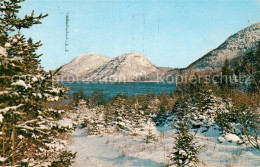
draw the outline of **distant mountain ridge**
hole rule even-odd
[[[109,80],[116,81],[130,81],[128,82],[135,81],[140,81],[142,77],[146,76],[150,74],[159,72],[160,70],[153,64],[144,56],[141,54],[137,52],[131,52],[118,57],[112,59],[105,64],[101,66],[92,73],[90,74],[89,78],[95,81],[97,80],[106,81],[111,81]]]
[[[61,67],[60,73],[63,80],[77,80],[92,81],[99,82],[97,81],[108,82],[125,82],[148,81],[156,81],[156,75],[164,72],[167,68],[163,68],[155,66],[154,64],[139,52],[131,52],[111,59],[105,56],[97,54],[86,54],[75,58],[67,64]]]
[[[84,80],[97,82],[100,81],[105,82],[109,81],[124,82],[151,81],[158,81],[168,80],[167,77],[176,75],[180,70],[172,68],[164,67],[158,67],[149,60],[139,52],[131,52],[114,58],[110,58],[99,54],[93,53],[85,54],[77,57],[67,64],[62,66],[60,72],[62,80]],[[237,58],[244,55],[252,50],[256,48],[258,40],[260,42],[260,23],[256,23],[236,33],[231,36],[217,48],[209,52],[191,64],[186,68],[181,69],[181,71],[194,70],[217,69],[222,66],[225,59],[229,59],[231,62]]]
[[[231,36],[223,43],[218,47],[215,49],[211,51],[188,66],[187,69],[189,70],[196,69],[194,70],[213,69],[220,68],[225,60],[226,59],[232,60],[240,56],[244,56],[245,54],[249,52],[257,46],[257,42],[260,41],[260,23],[256,23],[236,33]]]

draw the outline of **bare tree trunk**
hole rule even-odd
[[[2,147],[3,154],[3,158],[5,158],[5,124],[4,126],[3,124],[2,132],[3,138],[3,142],[2,140],[3,144],[3,149]],[[2,166],[4,167],[5,165],[5,161],[4,159]],[[4,122],[2,123],[4,124]]]
[[[12,166],[16,165],[15,164],[15,124],[13,124],[12,138]]]

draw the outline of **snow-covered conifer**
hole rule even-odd
[[[202,146],[198,146],[195,140],[195,134],[191,134],[189,131],[189,125],[187,121],[187,118],[185,118],[177,124],[176,127],[177,130],[175,138],[175,144],[173,148],[173,150],[169,156],[170,162],[169,166],[174,167],[195,167],[204,166],[203,161],[199,160],[198,155],[200,152],[202,148]]]
[[[22,29],[29,28],[35,24],[41,24],[40,20],[48,15],[41,15],[35,16],[34,12],[21,18],[17,17],[20,7],[19,3],[25,0],[5,0],[0,2],[0,27],[1,41],[0,45],[6,51],[1,53],[0,58],[0,114],[1,118],[0,125],[2,131],[0,135],[1,140],[0,145],[1,160],[0,164],[4,166],[50,166],[54,164],[65,165],[69,165],[74,154],[66,150],[66,141],[59,138],[59,133],[67,130],[60,128],[57,121],[61,118],[62,111],[54,110],[49,103],[50,101],[54,102],[62,98],[66,90],[62,87],[52,82],[52,77],[55,73],[51,72],[47,73],[41,68],[39,59],[40,55],[36,53],[37,48],[41,46],[41,42],[35,42],[30,38],[27,39],[21,32]]]
[[[144,139],[145,143],[153,143],[157,141],[157,138],[155,132],[156,134],[156,127],[154,121],[153,123],[151,117],[149,120],[148,118],[146,129],[145,129],[147,132],[147,134],[146,134]]]

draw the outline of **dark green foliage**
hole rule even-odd
[[[173,152],[169,155],[170,162],[169,166],[188,167],[196,167],[200,165],[203,165],[203,162],[199,160],[198,155],[202,149],[204,147],[196,145],[198,144],[195,141],[195,135],[197,134],[191,134],[189,131],[189,125],[187,121],[187,117],[186,119],[185,116],[181,122],[180,120],[176,126],[176,131],[177,129],[174,139],[175,137],[175,144],[173,148]]]
[[[97,94],[93,93],[92,97],[95,97],[99,103],[93,100],[94,98],[90,99],[90,103],[85,107],[89,108],[83,113],[89,114],[83,122],[83,127],[88,127],[88,134],[100,134],[100,132],[108,132],[119,131],[125,133],[129,133],[133,135],[138,133],[138,131],[145,131],[144,127],[148,121],[152,116],[157,114],[159,110],[158,105],[160,105],[154,102],[158,100],[158,96],[152,93],[148,93],[147,95],[138,95],[134,97],[129,97],[123,94],[120,94],[114,97],[107,99],[103,93],[97,92]],[[104,100],[98,100],[102,98]]]
[[[1,118],[0,125],[2,132],[0,135],[0,150],[1,160],[0,165],[5,166],[19,166],[20,164],[34,166],[39,166],[47,162],[60,161],[58,154],[66,149],[51,148],[49,144],[56,144],[62,141],[59,137],[59,132],[65,130],[62,128],[58,128],[57,121],[61,118],[62,112],[51,108],[47,104],[51,101],[53,102],[63,98],[67,89],[52,81],[52,77],[55,72],[45,72],[40,65],[39,54],[36,53],[37,49],[41,46],[41,42],[34,42],[31,38],[27,38],[21,34],[20,29],[29,28],[36,24],[40,24],[42,19],[47,16],[41,14],[36,17],[33,10],[30,15],[26,15],[22,17],[18,15],[20,7],[20,3],[25,0],[4,0],[0,2],[0,32],[1,36],[0,46],[5,47],[6,53],[1,53],[0,58],[0,112]],[[73,157],[65,157],[70,160]],[[61,163],[60,165],[66,165]]]
[[[88,96],[82,91],[84,90],[80,90],[77,92],[73,92],[72,96],[72,100],[74,105],[78,105],[79,101],[82,100],[88,101]]]
[[[229,60],[227,59],[226,58],[222,67],[222,74],[228,76],[230,76],[232,73]]]
[[[245,85],[241,85],[247,88],[250,92],[260,92],[259,88],[260,84],[260,43],[259,41],[256,50],[253,50],[244,56],[237,60],[236,61],[234,67],[234,71],[240,81],[243,81],[241,82],[246,84]]]
[[[169,106],[169,102],[168,99],[169,99],[167,94],[165,93],[161,94],[159,97],[160,102],[159,109],[160,107],[160,112],[164,112],[169,111],[169,108],[166,108]]]
[[[59,157],[59,161],[52,162],[51,166],[49,167],[67,167],[71,166],[74,161],[71,159],[75,159],[76,155],[76,153],[72,153],[71,151],[64,151],[60,153]]]
[[[231,128],[232,123],[238,123],[239,119],[240,116],[241,118],[241,113],[239,112],[237,112],[233,110],[229,109],[230,112],[219,111],[218,110],[217,115],[215,119],[217,125],[221,127],[222,131],[228,133],[234,133],[232,127]]]
[[[106,95],[102,89],[96,89],[98,90],[94,90],[91,96],[90,101],[92,105],[96,106],[101,105],[105,105],[106,103]]]
[[[152,131],[151,127],[147,127],[150,129],[148,129],[148,133],[146,135],[144,139],[144,141],[146,144],[151,143],[157,142],[158,140],[155,135]]]
[[[231,108],[230,107],[228,112],[225,112],[221,111],[217,113],[216,122],[217,125],[221,127],[222,133],[232,133],[244,138],[244,141],[248,143],[253,147],[257,149],[260,149],[259,137],[260,131],[260,113],[259,108],[252,107],[242,104],[237,103],[235,104]]]
[[[156,142],[154,141],[158,141],[157,140],[155,136],[151,131],[152,130],[148,129],[148,134],[146,135],[144,140],[146,144]]]
[[[5,43],[4,41],[6,41],[5,37],[1,35],[0,36],[0,46],[3,47]]]
[[[221,69],[222,74],[220,79],[220,83],[219,83],[222,89],[226,89],[226,90],[231,88],[231,84],[232,78],[233,73],[231,69],[230,63],[228,59],[226,59]]]

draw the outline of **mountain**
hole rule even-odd
[[[81,77],[89,74],[95,70],[99,67],[103,65],[108,62],[111,58],[98,54],[94,53],[89,53],[77,57],[67,64],[62,66],[59,72],[64,80],[68,80],[73,78],[71,77],[74,77],[74,80],[81,80]],[[78,78],[75,78],[76,77]]]
[[[227,40],[218,47],[197,60],[191,64],[186,68],[181,69],[177,69],[162,67],[158,67],[149,61],[146,57],[141,54],[137,52],[133,52],[129,53],[123,55],[112,59],[108,57],[97,54],[92,53],[79,56],[74,59],[69,63],[61,67],[60,73],[63,80],[75,80],[100,81],[122,82],[149,81],[165,81],[163,80],[172,81],[175,76],[188,70],[193,70],[216,69],[221,67],[226,58],[233,62],[237,58],[244,55],[252,50],[256,48],[258,41],[260,41],[260,23],[255,24],[250,26],[227,38]]]
[[[232,60],[236,58],[244,55],[253,49],[255,49],[257,45],[257,43],[260,39],[260,23],[256,23],[246,28],[231,36],[223,43],[218,47],[205,55],[191,64],[187,67],[188,70],[195,69],[195,70],[210,69],[215,69],[221,67],[226,58],[232,61]]]
[[[115,81],[122,82],[127,81],[125,82],[140,81],[147,81],[152,79],[154,75],[161,71],[160,70],[160,69],[150,62],[146,57],[141,54],[137,52],[131,52],[118,57],[112,59],[92,72],[87,78],[92,81]]]
[[[90,54],[86,54],[77,57],[67,64],[62,66],[59,72],[58,80],[69,81],[67,80],[74,81],[90,81],[99,82],[97,81],[105,82],[109,81],[110,82],[124,82],[147,81],[157,81],[158,77],[161,81],[165,79],[164,75],[167,71],[172,70],[172,68],[164,67],[156,67],[153,63],[140,53],[136,52],[132,52],[113,58],[114,59],[97,54],[92,53]]]

